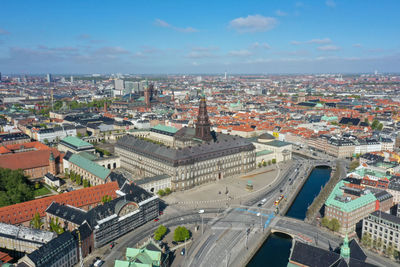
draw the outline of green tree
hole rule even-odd
[[[48,139],[47,138],[43,140],[44,144],[48,145],[49,143]]]
[[[76,179],[76,183],[79,185],[83,184],[82,183],[82,179],[81,175],[77,174]]]
[[[364,246],[370,247],[371,245],[371,240],[372,242],[371,235],[368,233],[364,233],[366,234],[363,234],[361,241]]]
[[[89,181],[87,179],[83,179],[83,184],[84,188],[89,187]]]
[[[349,170],[352,171],[353,171],[358,167],[359,167],[360,164],[358,160],[354,160],[356,161],[352,161],[349,166]]]
[[[369,121],[368,118],[365,118],[364,121],[367,125],[369,125]]]
[[[262,162],[258,163],[258,167],[261,168],[262,167],[262,163],[260,163]]]
[[[77,134],[77,137],[81,138],[82,136],[82,135],[79,131]]]
[[[381,252],[382,248],[383,243],[381,238],[378,238],[376,244],[376,248],[377,248],[379,252],[380,250]]]
[[[112,199],[112,197],[107,195],[104,195],[101,200],[102,203],[104,204],[111,201]]]
[[[276,159],[274,159],[276,158],[272,159],[272,164],[276,164]]]
[[[168,187],[165,189],[165,193],[168,195],[171,193],[171,189]]]
[[[376,129],[380,131],[382,131],[383,127],[383,124],[381,123],[380,122]]]
[[[376,129],[378,127],[379,123],[379,121],[375,119],[375,121],[374,119],[371,125],[371,128],[374,129]]]
[[[264,167],[267,166],[267,162],[265,161],[263,161],[263,165]]]
[[[164,225],[160,225],[156,231],[155,231],[154,235],[154,239],[158,241],[162,239],[165,235],[167,233],[167,229]]]
[[[24,174],[22,170],[15,170],[0,168],[0,207],[18,203],[34,199],[34,189],[29,183],[27,178]]]
[[[164,196],[165,195],[165,191],[163,189],[159,189],[161,190],[158,190],[157,194],[160,196]]]
[[[179,242],[184,241],[186,239],[187,241],[190,237],[190,234],[188,230],[184,227],[183,226],[179,226],[175,229],[174,234],[174,238],[173,236],[174,241]]]
[[[50,230],[58,234],[60,234],[64,232],[64,230],[60,225],[58,217],[57,217],[55,221],[54,218],[51,219],[50,224]]]
[[[41,186],[39,182],[35,182],[34,188],[37,189],[39,189]]]
[[[321,225],[325,227],[328,227],[329,223],[329,219],[325,217],[324,216],[321,220]]]
[[[37,212],[36,212],[33,218],[30,223],[31,226],[36,229],[41,229],[41,228],[43,224],[42,219],[41,221],[40,214]]]
[[[391,258],[394,257],[394,252],[395,250],[393,245],[388,245],[385,250],[385,254],[389,257]]]

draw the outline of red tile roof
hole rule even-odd
[[[38,211],[41,217],[45,217],[45,211],[52,202],[56,202],[62,204],[67,204],[72,206],[79,207],[96,204],[101,202],[101,198],[105,195],[113,196],[111,197],[116,199],[116,193],[115,191],[119,189],[118,184],[115,180],[114,182],[112,182],[96,186],[90,187],[61,194],[16,204],[0,208],[0,222],[12,224],[18,224],[29,221],[33,218],[35,213]]]
[[[24,170],[47,166],[49,165],[49,161],[50,153],[53,152],[54,158],[58,161],[56,162],[61,162],[64,154],[60,153],[57,149],[53,148],[47,150],[41,150],[31,151],[16,153],[0,155],[0,167],[5,168],[14,169],[12,170],[20,169]]]

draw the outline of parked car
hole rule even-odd
[[[204,210],[203,209],[199,210],[198,214],[199,213],[200,214],[204,213]]]
[[[155,218],[157,219],[154,219],[154,223],[155,222],[159,221],[159,218]]]
[[[182,256],[185,255],[185,249],[184,247],[181,251],[181,254]]]

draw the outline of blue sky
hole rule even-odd
[[[335,73],[364,72],[400,72],[400,1],[353,0],[289,1],[205,1],[132,1],[77,1],[22,1],[15,0],[1,2],[0,31],[0,72],[5,73],[161,73],[165,74],[180,73],[256,73],[317,73],[330,72]]]

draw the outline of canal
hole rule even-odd
[[[279,267],[287,266],[289,256],[292,243],[292,238],[284,234],[275,233],[277,234],[271,234],[252,259],[247,266],[250,267],[273,266]],[[331,168],[327,167],[316,167],[311,173],[286,215],[287,216],[303,220],[305,218],[307,209],[314,199],[319,194],[321,187],[326,184],[330,177],[331,172]]]

